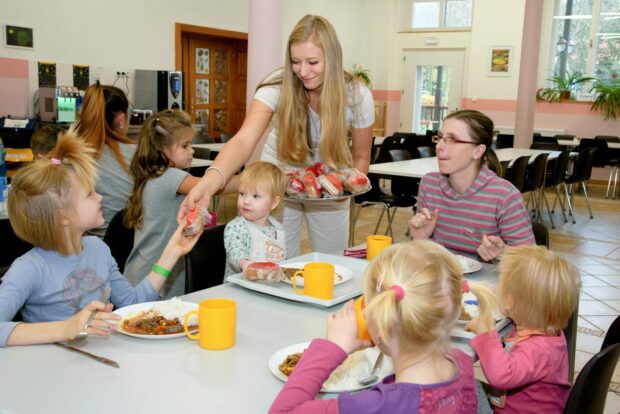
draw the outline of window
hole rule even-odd
[[[473,0],[411,0],[411,28],[417,29],[432,28],[467,28],[471,27],[472,13],[472,6]]]
[[[551,69],[553,75],[563,76],[568,73],[579,73],[592,75],[601,80],[608,81],[617,77],[620,71],[620,2],[616,0],[556,0],[553,20]]]

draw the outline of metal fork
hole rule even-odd
[[[80,333],[69,342],[71,344],[77,344],[83,341],[88,335],[87,329],[90,323],[93,319],[98,311],[94,309],[91,313],[85,324],[84,324]],[[106,304],[109,298],[111,291],[110,287],[105,287],[102,292],[101,296],[100,301]]]
[[[486,234],[478,230],[472,229],[467,227],[463,227],[464,233],[475,237],[481,241],[483,236]],[[504,243],[500,242],[496,242],[494,243],[492,242],[495,246],[501,249],[505,246]]]

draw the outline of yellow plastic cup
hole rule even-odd
[[[333,264],[320,262],[309,262],[304,265],[304,269],[296,272],[292,279],[293,289],[300,294],[313,297],[320,299],[330,300],[333,299],[334,283],[334,276],[335,268]],[[304,281],[303,290],[298,288],[296,282],[297,276],[303,273]]]
[[[184,327],[186,335],[193,340],[198,340],[200,347],[210,350],[221,350],[233,347],[235,345],[236,329],[236,302],[229,299],[218,298],[204,300],[200,303],[198,310],[191,311],[186,314],[184,320]],[[199,322],[199,332],[195,334],[191,334],[188,330],[188,320],[191,315],[197,315]]]
[[[372,340],[368,331],[365,317],[363,311],[365,306],[364,297],[360,296],[355,302],[355,312],[358,334],[358,338],[362,340],[367,340],[372,341]]]
[[[372,260],[382,252],[385,248],[389,247],[392,243],[392,238],[389,236],[373,235],[367,236],[367,260]]]

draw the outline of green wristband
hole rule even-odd
[[[154,264],[151,270],[158,274],[166,278],[170,275],[171,271],[157,264]]]

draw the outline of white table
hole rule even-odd
[[[284,384],[271,374],[267,364],[270,357],[283,347],[325,336],[326,315],[339,307],[327,309],[281,299],[251,291],[231,284],[226,284],[184,296],[183,300],[197,303],[207,298],[224,297],[237,301],[237,327],[236,344],[231,350],[209,351],[201,349],[197,342],[182,338],[159,340],[145,340],[114,333],[110,338],[89,337],[82,348],[86,351],[115,360],[120,364],[120,368],[113,368],[53,345],[21,346],[0,349],[0,409],[21,414],[40,413],[169,413],[189,412],[220,413],[265,413]],[[350,283],[361,283],[361,273],[368,262],[341,256],[332,256],[334,263],[356,269],[356,277]],[[471,280],[495,280],[494,267],[485,263],[483,271],[469,275]],[[312,253],[290,261],[303,261],[313,258]]]
[[[216,152],[214,153],[220,152],[223,148],[225,144],[226,143],[205,143],[203,144],[193,144],[192,146],[195,148],[204,148],[208,149],[212,152]]]
[[[426,174],[439,171],[437,157],[431,157],[386,163],[375,164],[371,164],[369,168],[369,174],[373,174],[383,176],[395,176],[417,178],[421,178]],[[530,156],[545,153],[549,153],[549,159],[557,158],[561,152],[559,151],[537,150],[513,148],[497,149],[495,151],[500,161],[508,161],[523,156]]]
[[[192,159],[191,168],[204,167],[212,165],[213,161],[214,160],[209,160],[197,158],[194,158]]]
[[[561,146],[571,147],[575,147],[579,145],[580,141],[580,139],[576,137],[575,139],[571,140],[558,140],[558,144]],[[620,142],[608,142],[608,148],[619,149],[620,149]]]

